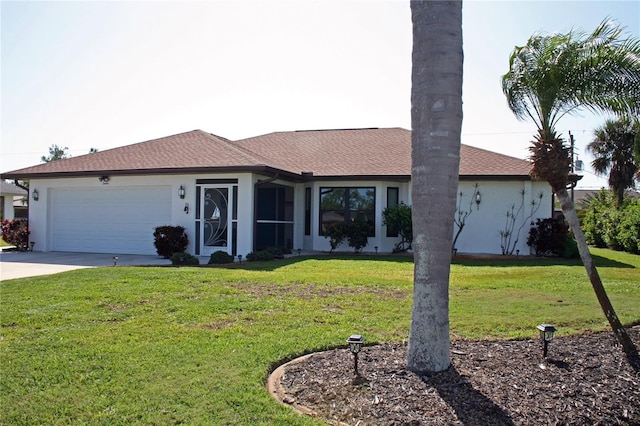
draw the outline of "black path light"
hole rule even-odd
[[[537,326],[540,332],[540,338],[543,342],[543,358],[547,357],[548,348],[548,344],[553,340],[556,329],[553,325],[549,324],[541,324]]]
[[[358,368],[358,354],[360,351],[365,340],[365,339],[362,335],[354,334],[349,337],[346,341],[348,343],[350,351],[354,356],[354,372],[356,377],[360,376],[359,375]]]

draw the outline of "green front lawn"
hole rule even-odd
[[[324,422],[296,414],[272,400],[265,388],[266,377],[275,364],[304,353],[342,346],[351,333],[365,334],[368,343],[407,340],[410,319],[413,265],[408,257],[365,256],[343,257],[318,256],[214,268],[112,267],[79,270],[48,276],[0,282],[1,313],[0,358],[0,424],[205,424],[320,425]],[[537,337],[536,324],[549,321],[558,327],[560,335],[608,328],[582,266],[576,261],[531,260],[527,261],[456,261],[451,269],[451,330],[454,338],[512,339]],[[594,249],[597,265],[619,316],[624,324],[640,323],[640,256]]]

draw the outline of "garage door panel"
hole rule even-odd
[[[153,229],[157,226],[170,224],[171,188],[166,187],[128,188],[102,188],[98,190],[72,189],[52,190],[52,249],[58,251],[70,251],[108,253],[156,254],[153,242]]]

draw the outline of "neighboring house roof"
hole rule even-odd
[[[21,188],[14,184],[2,181],[1,183],[1,187],[0,192],[4,195],[27,195],[27,191],[25,189]]]
[[[149,141],[47,163],[5,173],[6,178],[26,178],[118,174],[182,173],[191,172],[240,171],[244,170],[282,172],[292,178],[302,178],[304,172],[312,172],[314,177],[353,177],[382,176],[409,179],[411,174],[411,131],[399,128],[361,129],[278,132],[237,141],[233,141],[199,130],[179,134]],[[462,144],[461,150],[460,177],[528,178],[531,164],[527,161]]]
[[[573,192],[574,201],[574,205],[579,209],[583,208],[588,201],[599,193],[602,189],[581,189],[575,189]],[[626,190],[625,195],[632,199],[640,198],[640,193],[634,190]]]

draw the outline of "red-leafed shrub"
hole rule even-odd
[[[29,236],[28,223],[28,219],[16,219],[10,220],[6,219],[1,223],[2,231],[2,238],[5,242],[15,246],[20,250],[25,252],[28,248]]]
[[[167,259],[171,258],[174,253],[184,253],[188,245],[188,238],[185,232],[185,228],[181,226],[171,226],[167,225],[165,226],[160,226],[155,228],[154,237],[154,242],[158,255],[162,256]]]

